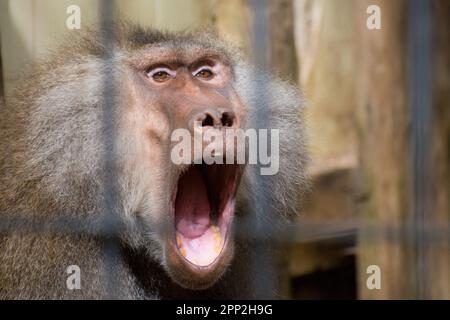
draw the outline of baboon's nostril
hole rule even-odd
[[[234,113],[232,112],[224,112],[222,115],[221,122],[224,127],[232,127],[234,123],[235,117]]]
[[[206,114],[206,117],[203,119],[202,123],[202,127],[210,126],[214,126],[214,121],[213,117],[209,114]]]
[[[210,109],[205,111],[204,111],[197,117],[197,121],[201,123],[201,127],[220,127],[222,126],[219,111]]]
[[[236,117],[233,111],[223,111],[217,108],[210,108],[195,114],[191,119],[191,128],[194,128],[194,126],[201,127],[209,127],[220,128],[233,127],[236,123]]]

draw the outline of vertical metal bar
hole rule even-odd
[[[432,178],[430,167],[430,146],[432,134],[432,75],[433,65],[431,57],[432,49],[432,17],[431,2],[427,0],[410,0],[409,5],[408,23],[409,41],[408,55],[409,61],[409,98],[411,117],[411,132],[410,141],[412,185],[410,202],[411,206],[412,227],[415,233],[414,242],[415,248],[417,292],[418,298],[425,299],[428,293],[427,282],[427,265],[425,232],[427,227],[427,216],[432,210],[431,196]]]
[[[99,229],[102,230],[104,242],[104,278],[101,280],[107,282],[102,286],[106,291],[105,299],[114,299],[119,297],[118,286],[117,268],[120,264],[120,244],[118,236],[118,225],[119,227],[117,212],[117,196],[118,188],[114,174],[116,172],[115,167],[115,147],[114,140],[115,134],[114,130],[116,121],[115,117],[117,105],[116,96],[117,82],[114,64],[114,49],[115,29],[112,27],[114,23],[115,5],[115,1],[109,0],[101,0],[99,13],[100,11],[101,38],[102,44],[105,49],[105,55],[103,58],[102,75],[103,89],[102,87],[103,129],[104,157],[103,161],[104,183],[103,189],[104,195]]]
[[[267,233],[271,228],[267,226],[268,222],[268,218],[271,214],[270,209],[272,205],[270,202],[270,182],[268,176],[259,175],[259,180],[256,184],[255,194],[252,205],[256,214],[250,223],[249,230],[253,230],[257,235],[253,237],[254,245],[254,250],[252,254],[252,265],[254,270],[253,289],[256,298],[265,299],[270,299],[274,297],[276,273],[274,269],[274,263],[271,252],[267,245],[270,243],[272,237]],[[268,63],[267,59],[269,50],[268,41],[268,0],[251,0],[250,4],[253,14],[252,52],[254,53],[254,59],[258,72],[266,72],[268,68]],[[268,90],[267,85],[264,81],[260,82],[254,80],[257,100],[253,109],[258,110],[256,122],[258,128],[269,128],[268,113]]]

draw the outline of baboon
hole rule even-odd
[[[274,230],[298,211],[299,198],[306,183],[305,135],[301,118],[302,100],[295,87],[253,67],[239,51],[221,40],[212,32],[162,32],[122,22],[113,24],[105,31],[90,30],[70,37],[61,47],[23,72],[23,77],[0,111],[0,298],[8,299],[108,299],[242,298],[258,296],[251,284],[257,268],[251,267],[256,239],[250,235],[259,230],[268,235],[264,227]],[[192,132],[198,130],[279,129],[279,172],[270,176],[261,176],[258,164],[205,164],[202,159],[196,164],[174,164],[170,157],[174,142],[170,134],[180,127]],[[68,267],[74,265],[80,267],[80,288],[67,288]],[[234,153],[234,142],[224,144]]]

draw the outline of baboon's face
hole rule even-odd
[[[243,126],[245,119],[245,111],[233,87],[233,71],[221,54],[190,46],[190,48],[154,49],[141,52],[126,61],[124,92],[126,105],[121,116],[121,147],[126,176],[134,177],[126,187],[136,194],[137,202],[133,219],[139,220],[161,249],[162,263],[175,281],[188,288],[199,289],[210,286],[224,271],[232,256],[233,248],[232,227],[235,205],[235,196],[243,168],[236,164],[205,164],[202,153],[207,145],[211,149],[214,143],[220,143],[224,148],[217,145],[215,156],[225,156],[226,152],[235,152],[235,142],[225,136],[226,129],[235,130]],[[192,164],[174,164],[172,148],[180,142],[179,137],[171,138],[175,129],[183,129],[190,134]],[[208,132],[218,134],[222,137],[211,142],[207,137]]]

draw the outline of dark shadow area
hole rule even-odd
[[[300,277],[296,278],[291,282],[292,290],[292,299],[306,300],[311,299],[357,299],[356,276],[356,260],[354,255],[351,255],[344,258],[338,267],[324,271],[320,271]]]

